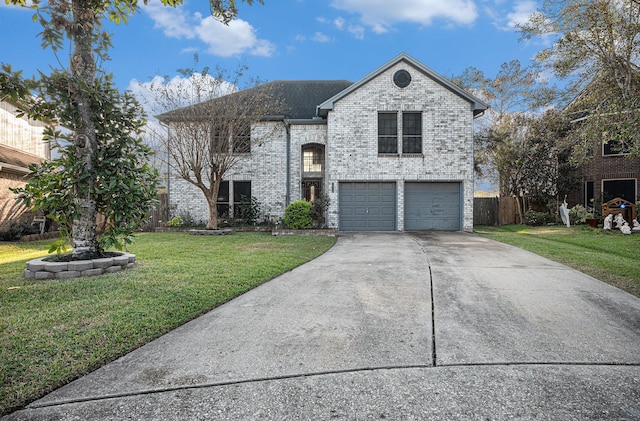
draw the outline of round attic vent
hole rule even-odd
[[[411,76],[409,72],[405,70],[399,70],[394,74],[393,79],[395,85],[401,88],[405,88],[406,87],[410,84],[411,80]]]

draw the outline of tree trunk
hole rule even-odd
[[[212,183],[211,187],[208,192],[205,192],[209,209],[209,218],[207,222],[206,229],[219,229],[217,206],[217,200],[221,181],[221,177],[216,176]],[[230,203],[232,198],[229,198]]]
[[[207,198],[208,205],[209,209],[209,218],[207,222],[206,229],[217,229],[219,228],[218,223],[217,200],[211,200],[211,198]]]
[[[72,4],[73,20],[72,38],[74,50],[70,60],[72,98],[78,114],[78,119],[75,137],[75,145],[79,160],[82,164],[85,172],[92,172],[92,158],[97,148],[96,130],[91,117],[92,113],[91,106],[83,96],[83,92],[95,82],[96,66],[92,45],[94,11],[82,0],[73,0]],[[98,251],[98,247],[96,227],[96,203],[93,195],[94,179],[90,177],[74,186],[75,202],[78,213],[72,224],[72,236],[73,258],[78,259],[88,259]]]
[[[517,206],[517,210],[520,220],[520,224],[524,224],[526,223],[523,212],[523,205],[521,201],[521,197],[517,196],[515,196]]]

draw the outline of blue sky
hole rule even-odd
[[[475,67],[493,77],[503,62],[517,59],[526,64],[542,46],[529,43],[520,43],[518,34],[513,28],[514,23],[525,19],[537,6],[535,1],[477,0],[265,0],[265,4],[240,5],[238,18],[226,27],[209,16],[208,0],[188,0],[176,9],[163,7],[158,0],[152,0],[127,24],[108,28],[114,35],[110,61],[102,64],[106,70],[113,73],[119,89],[127,89],[132,81],[147,82],[157,75],[175,75],[178,68],[193,67],[193,54],[198,53],[200,66],[220,66],[233,70],[241,62],[249,67],[248,75],[265,80],[344,79],[356,81],[403,51],[445,76],[458,75],[467,67]],[[4,40],[0,49],[0,61],[24,70],[26,75],[57,65],[57,59],[52,53],[41,48],[39,39],[40,25],[31,19],[32,12],[0,2],[0,34]],[[67,56],[59,59],[66,65]]]

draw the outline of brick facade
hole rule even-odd
[[[603,150],[598,150],[592,159],[581,166],[578,170],[576,175],[581,181],[579,191],[569,196],[568,201],[570,205],[580,204],[586,207],[600,206],[603,200],[605,201],[613,199],[610,193],[606,193],[604,186],[605,182],[612,182],[625,180],[635,184],[634,197],[624,199],[630,202],[635,203],[640,200],[639,189],[640,191],[640,158],[627,155],[603,155]],[[589,200],[587,190],[587,183],[592,183],[593,187],[593,201]]]
[[[331,200],[326,222],[330,228],[339,228],[338,183],[348,181],[395,181],[397,196],[397,230],[404,230],[404,183],[412,181],[461,182],[461,228],[466,231],[473,230],[473,120],[475,112],[484,109],[467,96],[406,55],[401,55],[340,94],[325,115],[310,119],[272,121],[259,123],[253,127],[251,154],[243,158],[225,178],[231,181],[251,181],[251,194],[258,199],[264,218],[282,218],[286,204],[304,198],[302,148],[311,145],[320,145],[325,149],[323,190]],[[378,115],[380,111],[405,112],[409,111],[422,112],[422,154],[378,155]],[[208,213],[206,203],[201,191],[170,173],[169,202],[171,216],[187,211],[197,220],[206,221]],[[412,76],[410,85],[401,89],[394,83],[393,78],[398,70],[407,70]],[[269,139],[260,139],[266,132]]]
[[[468,102],[411,66],[409,63],[401,62],[383,72],[356,91],[337,102],[328,117],[327,184],[335,186],[330,197],[329,225],[338,227],[338,193],[336,187],[339,181],[395,181],[397,188],[397,230],[404,230],[404,183],[411,181],[457,181],[463,184],[463,229],[471,232],[473,225],[473,118]],[[378,155],[378,119],[379,111],[422,111],[422,155]],[[406,88],[399,88],[393,82],[393,75],[400,69],[408,70],[412,77],[412,83]]]
[[[24,175],[16,173],[0,172],[0,231],[7,231],[13,223],[30,222],[34,216],[32,212],[28,212],[24,204],[16,201],[16,195],[9,189],[14,188],[25,187],[25,182]]]

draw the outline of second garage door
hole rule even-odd
[[[461,183],[457,182],[427,183],[417,183],[406,183],[404,188],[405,204],[404,226],[406,231],[417,230],[443,230],[456,231],[460,230],[461,220]]]
[[[396,184],[387,182],[340,182],[339,187],[339,229],[345,231],[396,231]]]

